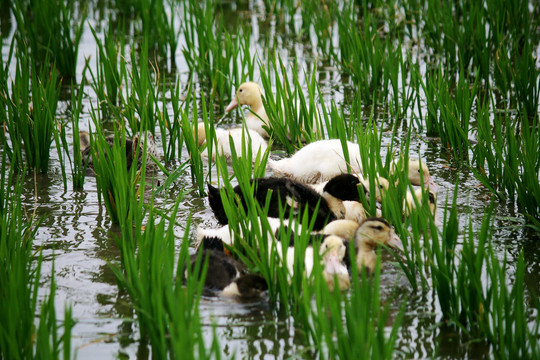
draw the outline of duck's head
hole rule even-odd
[[[350,287],[349,273],[343,262],[347,248],[344,239],[338,236],[330,235],[325,237],[320,247],[320,252],[324,266],[323,275],[331,291],[334,289],[334,278],[337,278],[340,290],[344,290]]]
[[[256,298],[261,296],[264,292],[268,290],[268,285],[264,277],[256,274],[247,274],[241,276],[234,281],[236,285],[238,290],[237,296],[244,298]]]
[[[85,131],[79,131],[80,150],[83,151],[90,147],[90,136],[89,132]]]
[[[364,192],[363,186],[360,181],[358,177],[352,174],[340,174],[329,180],[327,184],[324,186],[323,191],[341,200],[360,201],[359,190]]]
[[[253,82],[246,82],[241,84],[237,91],[236,95],[229,105],[226,107],[225,112],[228,112],[234,109],[240,105],[241,106],[246,105],[251,107],[254,111],[262,105],[262,89],[257,83]]]
[[[366,247],[373,248],[379,245],[386,245],[403,251],[403,244],[389,223],[382,218],[368,218],[361,224],[355,234],[355,246],[357,249]]]

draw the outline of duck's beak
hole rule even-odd
[[[390,235],[390,240],[388,243],[388,245],[399,250],[404,251],[403,243],[402,242],[395,232],[392,232],[391,237]]]
[[[342,271],[343,266],[337,255],[329,255],[326,259],[325,268],[324,270],[327,274],[332,275],[341,273]]]
[[[236,96],[236,94],[234,98],[230,103],[230,104],[226,107],[225,112],[228,112],[238,107],[238,101]]]

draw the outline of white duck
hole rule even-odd
[[[268,165],[273,172],[278,176],[282,176],[294,179],[301,182],[313,184],[326,181],[339,174],[347,172],[362,173],[362,166],[359,145],[349,141],[346,142],[348,151],[349,161],[346,161],[342,145],[341,140],[337,139],[330,139],[316,141],[306,145],[289,158],[285,158],[277,160],[268,159]],[[417,159],[409,159],[408,168],[408,177],[413,185],[421,185],[421,176],[423,176],[424,185],[435,192],[437,187],[430,175],[428,167],[424,163]],[[391,173],[398,171],[402,168],[400,160],[394,160],[390,169]],[[347,165],[351,168],[349,172]]]
[[[268,147],[266,140],[258,133],[250,129],[238,128],[225,129],[219,128],[215,128],[215,133],[217,144],[217,152],[221,155],[225,156],[226,159],[231,159],[233,146],[238,157],[243,156],[243,148],[247,149],[251,146],[252,158],[254,162],[259,154],[261,159]],[[207,138],[204,123],[200,122],[197,128],[198,145],[201,146],[205,143]],[[207,148],[200,154],[205,157],[208,157]],[[212,153],[212,161],[214,161],[216,156],[216,149]]]

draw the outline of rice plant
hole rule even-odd
[[[56,289],[54,277],[54,266],[51,278],[49,294],[44,300],[39,299],[38,292],[41,285],[41,275],[42,255],[38,255],[36,260],[32,245],[41,221],[33,217],[25,218],[26,212],[21,203],[22,181],[14,176],[13,169],[8,169],[5,151],[2,155],[0,197],[0,255],[1,262],[0,273],[0,321],[0,357],[14,359],[39,357],[56,359],[60,358],[62,353],[65,360],[71,358],[71,330],[74,324],[70,307],[66,305],[62,332],[56,316],[55,303],[55,295]],[[39,320],[35,319],[39,313]]]
[[[56,112],[60,88],[60,81],[54,66],[50,72],[47,81],[37,75],[37,70],[28,61],[30,57],[22,49],[17,64],[15,77],[12,83],[11,99],[8,103],[7,120],[7,129],[9,133],[10,143],[8,154],[15,169],[21,169],[23,158],[25,158],[27,167],[33,168],[43,173],[48,171],[51,146],[56,134]]]
[[[119,106],[121,80],[126,78],[126,69],[124,49],[124,36],[116,36],[111,27],[104,36],[103,41],[100,40],[95,30],[91,28],[97,47],[97,68],[95,73],[90,68],[90,73],[92,77],[92,86],[99,100],[103,119],[108,119],[112,108]]]
[[[126,289],[132,299],[141,335],[142,347],[147,340],[151,344],[152,358],[215,358],[220,356],[217,340],[210,346],[205,344],[198,312],[200,298],[205,275],[202,259],[199,257],[197,265],[192,270],[189,252],[189,233],[190,221],[188,220],[179,255],[177,257],[174,230],[175,222],[166,220],[175,218],[183,194],[180,194],[169,216],[165,216],[157,225],[153,209],[153,202],[149,206],[148,220],[143,227],[144,214],[142,200],[132,199],[130,209],[138,209],[129,213],[127,218],[121,221],[122,235],[118,241],[121,251],[121,267],[111,265],[120,286]],[[144,181],[141,181],[141,188],[144,193]]]
[[[270,122],[268,125],[270,132],[286,149],[290,153],[302,146],[303,142],[311,142],[322,138],[323,126],[315,100],[319,92],[315,76],[315,69],[312,73],[307,85],[308,91],[308,96],[304,95],[298,76],[298,69],[292,68],[293,79],[288,79],[287,70],[279,56],[275,56],[266,69],[261,69],[261,78],[264,90],[263,103]],[[271,76],[275,82],[275,87],[271,83]]]
[[[253,79],[255,65],[255,54],[250,53],[250,32],[244,29],[237,30],[237,36],[231,36],[225,29],[224,21],[216,12],[216,7],[214,1],[202,7],[199,2],[190,0],[184,8],[184,15],[185,21],[182,28],[186,44],[182,48],[183,55],[191,71],[198,74],[202,82],[210,91],[222,109],[225,104],[225,100],[233,89],[235,84],[239,84],[246,79]]]
[[[39,1],[17,0],[12,3],[12,8],[19,28],[18,37],[19,46],[30,48],[34,65],[38,69],[44,68],[48,71],[48,64],[43,64],[38,61],[49,60],[55,63],[57,69],[62,77],[74,78],[76,74],[77,56],[86,18],[86,8],[80,7],[77,13],[74,4],[63,0],[59,0],[43,2]],[[79,16],[79,21],[75,21],[75,15]]]
[[[392,314],[390,303],[382,304],[380,296],[380,258],[377,264],[375,272],[371,277],[366,276],[365,271],[360,273],[356,266],[354,251],[352,251],[351,270],[352,277],[350,294],[344,294],[336,290],[331,292],[323,281],[316,277],[314,305],[307,301],[303,302],[313,327],[307,333],[323,358],[351,358],[394,359],[396,342],[405,310],[406,303],[402,304],[397,314]],[[392,325],[387,325],[392,317]]]

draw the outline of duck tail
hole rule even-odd
[[[228,219],[225,212],[221,198],[220,190],[209,183],[207,183],[209,204],[216,218],[220,224],[224,225],[228,225]]]

